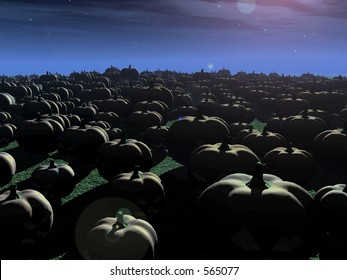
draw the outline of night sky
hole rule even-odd
[[[203,0],[106,0],[97,1],[87,0],[46,0],[28,1],[6,0],[0,2],[0,75],[42,74],[47,71],[68,74],[74,71],[103,71],[112,64],[121,69],[131,64],[140,71],[162,69],[175,70],[179,72],[208,71],[217,71],[224,67],[230,69],[233,75],[238,71],[270,73],[274,72],[297,75],[308,72],[323,75],[347,75],[347,0],[227,0],[223,1]]]

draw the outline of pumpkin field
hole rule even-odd
[[[306,73],[299,76],[240,72],[233,74],[225,68],[218,71],[185,73],[167,70],[147,71],[140,72],[130,65],[122,69],[112,66],[101,72],[91,71],[74,72],[69,75],[48,72],[41,75],[19,76],[3,76],[0,85],[0,213],[1,237],[4,243],[0,251],[1,259],[77,260],[84,259],[155,259],[159,260],[242,259],[304,260],[309,259],[347,259],[347,234],[345,224],[347,214],[347,78],[342,76],[328,77]]]

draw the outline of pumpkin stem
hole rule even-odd
[[[123,227],[127,227],[127,225],[124,221],[123,216],[126,215],[131,215],[131,211],[127,208],[121,208],[117,210],[116,215],[117,221],[114,225],[113,223],[113,229],[118,229],[116,228],[120,229],[116,226],[118,225],[119,227],[119,224],[123,226]]]
[[[263,175],[265,170],[267,166],[266,164],[261,162],[257,162],[257,163],[254,170],[252,179],[247,183],[246,182],[246,186],[252,189],[260,189],[264,190],[268,188],[268,186],[264,180],[263,179]]]
[[[203,120],[204,118],[203,114],[202,113],[201,108],[200,110],[198,106],[198,110],[194,119],[195,120]]]
[[[232,149],[229,145],[229,144],[231,141],[231,136],[229,135],[225,135],[222,142],[220,147],[219,150],[224,151],[230,150]]]
[[[292,154],[294,151],[292,147],[292,143],[288,141],[287,140],[287,144],[286,151],[287,153]]]
[[[81,123],[79,129],[86,129],[86,123],[85,119],[81,118]]]
[[[10,193],[6,199],[5,200],[5,201],[10,200],[19,199],[20,197],[18,193],[17,192],[17,185],[12,185],[10,188]]]
[[[139,167],[140,166],[136,165],[134,167],[133,173],[131,177],[131,180],[142,178],[141,177],[139,173]]]
[[[48,169],[53,169],[57,167],[55,164],[54,159],[51,159],[50,162]]]
[[[267,129],[267,127],[266,125],[263,129],[262,134],[263,136],[267,136],[269,133]]]
[[[38,112],[36,114],[36,121],[41,121],[42,119],[41,114],[42,113]]]
[[[306,109],[304,110],[303,110],[301,114],[302,118],[307,119],[308,117],[308,110]]]
[[[124,132],[121,136],[119,144],[125,144],[126,143],[126,139],[124,134]]]

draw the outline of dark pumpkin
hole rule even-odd
[[[36,154],[44,154],[55,151],[57,147],[57,138],[64,130],[61,124],[56,121],[52,119],[43,119],[40,113],[37,113],[37,116],[35,120],[26,120],[21,123],[18,127],[17,132],[17,142],[26,152]]]
[[[95,160],[97,169],[98,169],[100,175],[107,180],[111,181],[117,175],[121,173],[128,172],[132,171],[135,166],[138,165],[142,168],[146,165],[148,160],[145,153],[142,151],[144,143],[135,140],[133,141],[127,140],[123,137],[120,139],[116,139],[112,141],[107,142],[101,145],[97,152]]]
[[[66,196],[72,192],[76,184],[75,179],[75,174],[73,169],[67,164],[61,163],[62,164],[55,163],[53,158],[48,165],[44,165],[39,167],[35,169],[31,175],[31,181],[33,185],[33,188],[37,190],[43,194],[50,202],[54,204],[56,203],[60,204],[60,199]]]
[[[120,197],[127,199],[131,201],[137,205],[146,214],[155,214],[159,211],[161,207],[165,197],[165,193],[164,188],[159,177],[153,173],[149,172],[144,172],[140,171],[138,166],[135,166],[132,172],[118,174],[110,184],[108,188],[109,190],[109,195]]]
[[[279,147],[275,148],[270,151],[263,157],[262,161],[273,169],[273,174],[276,175],[285,180],[294,182],[302,186],[306,184],[313,176],[315,168],[315,162],[312,154],[305,150],[294,147],[289,143],[288,143],[287,147]]]
[[[315,207],[313,199],[307,191],[295,183],[285,181],[274,175],[264,173],[266,167],[262,164],[257,164],[253,176],[242,173],[235,173],[227,176],[210,186],[200,195],[197,205],[197,239],[206,240],[207,236],[215,239],[210,248],[212,256],[216,257],[217,247],[219,252],[219,258],[256,259],[306,259],[316,253],[315,226]],[[206,221],[210,221],[217,225],[213,230],[206,231]],[[221,253],[219,245],[224,248]]]
[[[73,162],[86,163],[94,163],[95,158],[98,148],[103,144],[109,141],[108,135],[106,131],[99,127],[86,125],[83,120],[79,127],[75,126],[67,129],[62,133],[60,135],[58,139],[58,151],[60,155],[64,157],[65,160]]]
[[[31,189],[17,190],[16,186],[12,186],[9,190],[7,190],[0,195],[0,222],[1,228],[0,237],[7,241],[9,246],[6,246],[7,250],[11,250],[11,246],[18,244],[16,243],[24,244],[33,243],[42,238],[46,237],[50,232],[53,222],[53,211],[49,202],[40,192]]]
[[[236,173],[252,173],[254,166],[260,159],[247,147],[243,145],[233,144],[235,145],[230,144],[230,140],[227,136],[223,141],[215,144],[206,144],[199,147],[191,153],[191,159],[189,165],[189,172],[196,185],[201,188],[204,188],[229,174]]]
[[[0,187],[5,185],[11,181],[13,177],[16,172],[16,162],[12,155],[6,152],[0,152]]]
[[[195,117],[187,116],[177,121],[170,126],[168,134],[168,150],[171,157],[178,162],[182,164],[187,164],[190,160],[190,155],[193,150],[204,144],[213,144],[222,141],[225,135],[230,135],[229,125],[223,120],[217,117],[208,117],[200,114]]]

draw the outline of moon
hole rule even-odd
[[[237,2],[237,6],[240,12],[244,14],[251,14],[256,8],[256,0],[238,0]]]

